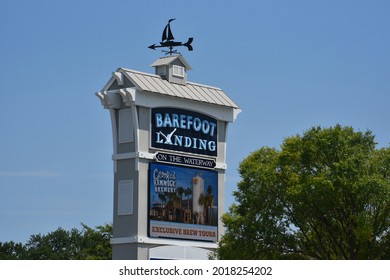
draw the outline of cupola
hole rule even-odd
[[[180,55],[171,56],[165,57],[159,59],[150,66],[155,67],[155,74],[160,76],[162,79],[166,80],[171,83],[181,84],[182,85],[186,85],[187,81],[187,71],[192,69],[185,59]]]

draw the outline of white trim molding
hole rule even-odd
[[[178,246],[186,246],[203,248],[216,249],[218,246],[218,244],[213,242],[201,242],[193,241],[177,240],[173,240],[157,238],[152,238],[141,236],[134,236],[130,237],[126,237],[112,238],[110,240],[110,244],[112,245],[125,244],[145,244],[165,246],[167,245]]]

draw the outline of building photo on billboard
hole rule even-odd
[[[155,237],[181,239],[213,242],[217,242],[218,232],[218,173],[212,170],[198,169],[158,163],[150,163],[149,170],[149,237]]]

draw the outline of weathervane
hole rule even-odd
[[[178,42],[174,41],[174,37],[171,30],[170,24],[174,19],[170,19],[164,29],[162,35],[162,40],[159,45],[154,44],[149,46],[148,48],[155,50],[157,48],[169,48],[169,52],[164,50],[161,52],[165,52],[167,54],[171,55],[177,53],[178,53],[177,50],[172,49],[175,47],[183,46],[187,47],[189,51],[192,51],[193,49],[191,45],[193,39],[191,36],[186,43]]]

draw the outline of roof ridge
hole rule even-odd
[[[213,86],[203,84],[199,83],[198,83],[187,81],[187,84],[189,84],[197,86],[204,87],[217,90],[222,90],[221,88]]]
[[[120,67],[117,71],[123,70],[127,72],[130,72],[139,74],[146,75],[159,78],[161,79],[162,78],[158,75],[146,72],[139,71],[131,69]]]
[[[135,73],[143,75],[147,75],[153,77],[159,78],[159,79],[163,80],[160,76],[155,74],[139,71],[122,67],[121,67],[116,71],[123,70],[129,72]],[[213,86],[203,84],[189,81],[187,81],[187,83],[192,85],[197,86],[204,87],[217,90],[222,90],[221,88]],[[186,85],[182,85],[180,86],[184,86]]]

